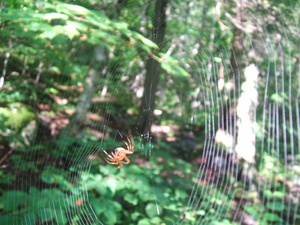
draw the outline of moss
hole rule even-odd
[[[0,115],[1,115],[0,119],[0,123],[4,124],[7,128],[12,129],[16,131],[19,131],[31,121],[36,119],[36,118],[35,114],[31,108],[31,107],[18,103],[14,103],[16,104],[11,104],[10,106],[3,108],[5,107],[0,107]]]

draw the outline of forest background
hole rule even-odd
[[[300,194],[300,168],[299,63],[299,0],[262,1],[238,0],[221,1],[195,0],[73,0],[67,1],[1,0],[0,58],[1,85],[0,100],[0,224],[27,224],[31,225],[64,224],[240,224],[248,225],[300,224],[299,198]],[[127,156],[131,162],[118,169],[106,162],[104,150],[110,154],[116,147],[126,147],[127,137],[133,137],[135,153]]]

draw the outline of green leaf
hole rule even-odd
[[[51,27],[47,29],[45,29],[43,33],[41,33],[39,37],[43,39],[46,38],[48,38],[52,40],[53,38],[59,34],[56,30]]]
[[[281,211],[285,209],[285,205],[281,202],[280,201],[277,201],[273,202],[268,202],[267,207],[272,210],[277,211]]]
[[[43,181],[44,182],[50,184],[58,184],[61,189],[65,191],[75,191],[75,189],[73,185],[69,181],[69,176],[68,172],[65,171],[51,166],[46,166],[40,176],[40,177]]]
[[[77,15],[84,16],[92,14],[93,13],[89,10],[81,6],[69,4],[62,3],[58,3],[58,11],[60,11],[60,10],[65,13],[69,15]]]
[[[25,214],[23,218],[23,223],[26,224],[36,224],[36,222],[38,218],[37,219],[37,214],[34,212],[30,212],[26,214]]]
[[[180,66],[178,60],[173,57],[167,55],[162,53],[158,54],[160,55],[162,61],[161,63],[161,67],[169,73],[182,77],[188,77],[190,76],[188,72]]]
[[[158,49],[158,46],[151,40],[147,38],[146,38],[143,36],[137,33],[135,33],[133,37],[139,40],[149,47],[154,49]]]
[[[0,174],[0,184],[10,184],[16,179],[16,175],[15,175],[11,173],[4,174],[4,173],[1,169]]]
[[[58,19],[67,20],[69,17],[67,15],[55,12],[51,13],[41,14],[36,14],[32,16],[38,18],[48,20],[50,21],[54,19]]]
[[[270,99],[275,102],[279,103],[283,103],[285,99],[289,99],[288,98],[285,93],[275,93],[271,95]]]
[[[264,213],[263,212],[262,217],[269,221],[276,222],[281,222],[282,220],[283,219],[276,214],[265,212],[267,213]]]
[[[100,19],[91,16],[87,16],[86,18],[89,23],[95,26],[104,31],[113,31],[113,28],[108,20],[109,19],[102,20],[98,20]]]
[[[144,218],[140,220],[139,220],[137,225],[151,225],[151,221],[149,219],[145,218]]]
[[[188,194],[184,191],[179,189],[175,189],[175,199],[177,200],[184,199],[188,197]]]
[[[222,62],[222,58],[218,57],[215,57],[213,58],[215,62],[220,63]]]
[[[71,39],[75,38],[74,37],[79,35],[80,34],[78,30],[77,31],[77,26],[78,22],[71,21],[67,21],[66,25],[64,26],[55,26],[55,28],[57,27],[60,29],[57,29],[57,33],[60,34],[60,33],[65,35],[69,37]]]
[[[60,93],[59,92],[56,88],[51,87],[45,90],[47,91],[45,92],[49,91],[49,93],[56,94]]]
[[[244,207],[246,211],[246,212],[250,214],[251,215],[253,215],[257,212],[255,208],[251,206],[246,206]]]
[[[117,188],[117,184],[118,182],[114,177],[110,177],[106,182],[108,186],[108,187],[111,191],[114,195],[115,193]]]
[[[133,221],[134,219],[136,221],[138,218],[139,217],[142,215],[140,212],[134,211],[136,212],[134,212],[130,214]]]
[[[53,73],[60,74],[61,72],[60,68],[56,66],[53,66],[49,68],[49,71]]]
[[[281,191],[274,191],[273,193],[274,197],[282,199],[280,198],[283,198],[285,195],[285,193]]]
[[[54,208],[50,207],[48,208],[41,208],[38,213],[38,216],[40,220],[42,223],[47,223],[45,222],[50,221],[54,220],[57,221],[57,224],[66,224],[67,220],[66,216],[59,211]]]
[[[10,224],[12,225],[16,223],[17,219],[17,217],[15,216],[13,216],[9,214],[10,215],[1,215],[0,218],[0,224],[10,225]],[[26,223],[24,224],[28,224],[30,223]],[[34,222],[33,224],[35,224]]]
[[[89,202],[92,207],[94,210],[96,214],[96,215],[100,215],[101,213],[105,212],[106,208],[104,203],[103,205],[103,201],[101,201],[97,198],[94,196],[90,196],[89,198]]]
[[[9,191],[3,194],[3,210],[8,211],[17,211],[20,205],[21,206],[25,206],[28,204],[29,198],[27,193],[20,191]]]
[[[115,224],[117,221],[117,215],[115,210],[112,209],[114,208],[107,208],[105,211],[104,216],[106,217],[109,222],[109,224]]]
[[[44,172],[40,175],[41,180],[46,183],[51,184],[52,184],[56,181],[55,180],[52,174],[46,171],[42,171]]]
[[[152,219],[150,220],[152,225],[161,225],[162,223],[162,222],[161,218],[157,217],[152,217],[154,218],[150,218]]]
[[[126,193],[124,196],[124,198],[125,200],[133,205],[137,205],[138,201],[137,195],[135,194],[130,193]]]
[[[159,214],[161,210],[161,208],[156,204],[152,203],[148,203],[145,209],[146,210],[146,214],[151,218]]]

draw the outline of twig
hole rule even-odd
[[[0,165],[14,150],[15,149],[11,149],[10,151],[6,153],[2,159],[0,161]]]

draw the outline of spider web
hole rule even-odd
[[[33,171],[24,178],[29,185],[23,185],[21,180],[12,188],[17,191],[6,193],[4,199],[12,204],[11,210],[3,215],[3,224],[68,224],[99,224],[121,224],[125,218],[118,218],[119,212],[125,208],[129,210],[124,215],[134,214],[139,201],[148,202],[145,215],[136,215],[137,218],[150,217],[151,222],[138,224],[295,224],[299,221],[299,159],[300,140],[299,95],[299,59],[295,57],[294,51],[299,51],[299,32],[297,18],[293,21],[286,21],[287,16],[281,15],[273,25],[272,34],[264,16],[257,13],[248,18],[250,24],[259,25],[260,29],[255,35],[247,34],[244,38],[245,45],[241,55],[233,56],[226,46],[219,46],[219,51],[215,53],[214,45],[223,34],[217,34],[211,27],[210,42],[205,45],[201,42],[203,36],[195,24],[187,34],[172,30],[165,42],[172,56],[185,61],[180,62],[187,71],[193,71],[193,75],[185,80],[173,77],[188,84],[190,93],[170,77],[165,87],[159,87],[154,115],[172,121],[182,117],[186,121],[185,136],[181,140],[170,137],[165,133],[177,132],[171,123],[166,126],[160,126],[154,121],[152,128],[153,136],[148,132],[142,134],[137,132],[142,115],[137,116],[139,124],[131,128],[135,144],[135,154],[130,156],[131,164],[123,166],[120,170],[114,170],[114,165],[104,165],[103,148],[109,153],[117,147],[125,147],[122,141],[126,141],[126,133],[121,134],[121,129],[135,123],[129,118],[118,114],[115,102],[111,99],[124,97],[123,92],[140,100],[145,70],[137,74],[136,67],[144,68],[132,60],[120,79],[109,73],[104,74],[104,84],[96,94],[101,97],[110,96],[110,101],[94,105],[86,119],[93,121],[97,114],[103,119],[94,123],[86,133],[80,134],[78,145],[73,146],[68,139],[58,142],[50,142],[45,151],[37,160],[48,161],[39,180],[34,180],[36,176]],[[168,7],[168,25],[190,23],[198,19],[205,2],[193,1],[182,2],[170,1]],[[171,142],[171,146],[181,148],[183,157],[191,153],[195,157],[189,170],[182,170],[181,164],[169,165],[170,159],[163,153],[169,150],[163,144],[162,137]],[[120,58],[116,63],[113,56],[107,60],[107,68],[116,72],[120,66],[124,66]],[[176,198],[185,182],[186,177],[191,180],[192,186],[185,185],[189,196]],[[116,13],[114,2],[104,1],[107,16]],[[122,193],[123,200],[118,196],[115,201],[106,200],[104,196],[110,197],[118,192]],[[224,24],[221,16],[219,20],[210,16],[207,22]],[[29,151],[23,154],[28,158],[36,159],[36,153]],[[138,6],[130,1],[126,5],[140,11],[143,5]],[[175,103],[167,103],[168,94],[166,90],[173,94]],[[47,151],[57,149],[55,157],[49,157]],[[70,170],[69,174],[63,174],[54,167]],[[120,126],[112,128],[110,121],[116,121]],[[82,50],[87,54],[94,54],[92,50]],[[200,131],[198,126],[202,122],[205,126]],[[64,175],[69,177],[68,183],[63,179]],[[204,25],[203,30],[209,30],[209,25]],[[109,139],[109,134],[116,134],[113,139]],[[190,104],[188,112],[186,109],[186,101]],[[124,91],[124,85],[132,87]],[[170,192],[170,185],[176,191]],[[300,4],[291,2],[296,7]],[[110,83],[115,81],[112,89]],[[140,196],[137,201],[134,195]],[[283,27],[287,23],[291,27]],[[75,54],[81,54],[80,49]]]

